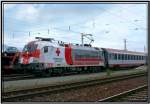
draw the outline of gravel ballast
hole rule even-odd
[[[18,101],[32,101],[36,102],[40,101],[44,102],[42,101],[50,101],[61,102],[68,101],[66,102],[74,101],[72,102],[79,101],[97,101],[106,97],[111,96],[115,94],[117,94],[127,90],[132,89],[139,86],[146,84],[147,84],[147,77],[143,76],[144,77],[140,77],[129,79],[124,80],[115,82],[102,85],[96,85],[83,88],[73,89],[57,93],[50,94],[44,95],[43,94],[41,95],[36,96],[29,99],[21,99]]]

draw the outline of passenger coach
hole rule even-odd
[[[146,54],[141,52],[136,52],[123,50],[113,49],[107,48],[103,48],[105,56],[105,57],[106,62],[105,63],[107,67],[112,67],[110,68],[119,67],[136,67],[142,65],[144,65],[146,62]]]

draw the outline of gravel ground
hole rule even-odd
[[[140,78],[129,79],[122,81],[115,82],[102,85],[97,85],[83,88],[77,89],[72,89],[67,91],[51,94],[45,95],[41,95],[33,97],[29,99],[22,99],[22,100],[20,99],[19,101],[32,101],[36,102],[40,101],[44,102],[42,101],[54,101],[61,102],[68,101],[66,102],[75,101],[73,102],[78,101],[97,101],[106,97],[111,96],[115,94],[116,94],[120,93],[129,89],[132,89],[136,87],[147,83],[147,77],[138,77]]]

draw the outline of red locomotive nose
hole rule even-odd
[[[29,59],[31,55],[30,52],[23,52],[22,55],[23,59],[23,63],[26,64],[30,63],[29,62]]]

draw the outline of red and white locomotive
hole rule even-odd
[[[86,44],[84,46],[76,44],[76,45],[69,44],[65,44],[62,42],[58,41],[58,42],[51,38],[46,38],[36,37],[38,40],[30,42],[26,45],[25,46],[22,53],[20,57],[20,64],[22,69],[30,70],[31,71],[38,72],[55,73],[60,73],[74,71],[80,72],[83,71],[98,71],[105,68],[106,67],[126,67],[139,66],[145,64],[145,53],[133,52],[110,49],[103,48],[91,47],[92,46]]]

